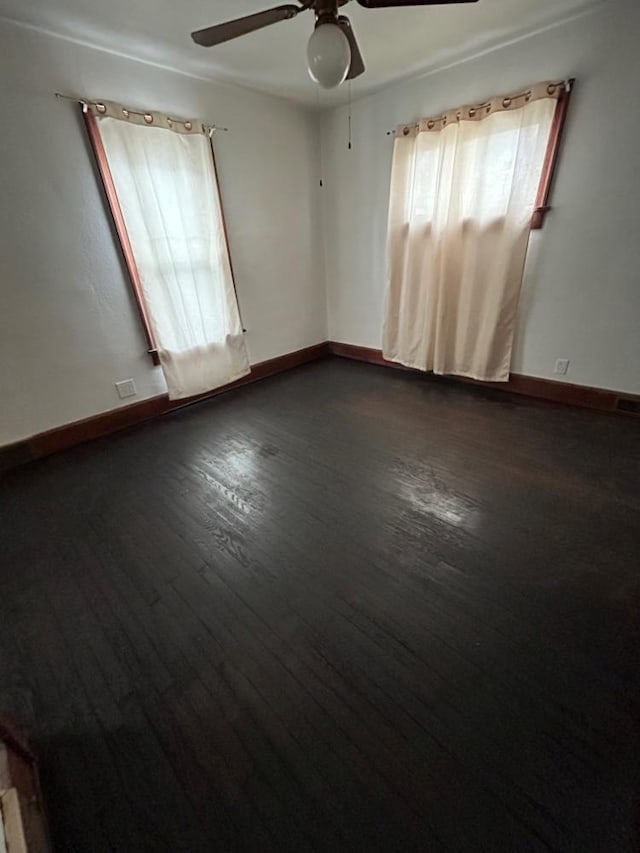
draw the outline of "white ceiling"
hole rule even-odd
[[[194,45],[190,38],[190,31],[279,4],[265,0],[0,0],[0,15],[123,54],[208,78],[223,80],[275,93],[315,106],[323,106],[344,101],[345,89],[319,95],[308,77],[305,65],[305,46],[313,26],[313,12],[306,12],[293,19],[208,50]],[[602,0],[480,0],[475,4],[454,6],[368,10],[351,1],[342,11],[351,18],[368,69],[353,85],[354,98],[410,74],[437,67],[552,24]]]

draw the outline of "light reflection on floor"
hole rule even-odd
[[[406,483],[401,486],[401,496],[420,512],[429,514],[448,524],[470,530],[477,529],[479,522],[479,510],[468,497],[454,494],[443,489],[436,488],[432,482],[421,486]]]

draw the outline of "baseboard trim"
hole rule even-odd
[[[263,379],[324,357],[330,353],[327,342],[323,342],[252,365],[250,375],[205,394],[183,400],[171,401],[165,394],[49,430],[13,444],[0,448],[0,472],[71,447],[142,423],[184,407]]]
[[[509,381],[505,383],[491,382],[481,382],[461,377],[441,377],[447,381],[460,381],[532,398],[602,411],[629,414],[634,413],[635,406],[640,398],[610,390],[577,385],[518,374],[511,374]],[[372,348],[331,341],[328,345],[328,349],[331,354],[341,357],[396,369],[411,370],[402,365],[385,359],[381,350]],[[437,380],[442,378],[431,374],[427,375]]]
[[[172,401],[165,394],[49,430],[26,439],[0,448],[0,472],[13,468],[42,457],[145,422],[182,408],[330,355],[401,370],[411,370],[402,365],[386,360],[378,349],[332,341],[328,341],[311,346],[253,365],[249,375],[206,394],[184,400]],[[459,381],[531,398],[635,417],[640,413],[640,397],[610,390],[576,385],[513,373],[507,383],[487,383],[459,377],[438,377],[428,374],[434,380]]]

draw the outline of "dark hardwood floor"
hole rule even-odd
[[[640,775],[640,426],[637,420],[520,401],[492,392],[332,358],[227,394],[135,429],[14,470],[0,484],[0,710],[26,721],[39,754],[56,850],[64,853],[162,851],[355,851],[636,853]]]

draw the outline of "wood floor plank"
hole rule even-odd
[[[23,719],[39,752],[56,850],[65,853],[164,851],[328,851],[447,853],[635,853],[640,847],[637,818],[640,784],[640,433],[634,420],[505,397],[494,392],[329,358],[10,472],[0,482],[0,711]]]

